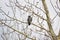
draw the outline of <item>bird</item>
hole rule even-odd
[[[32,21],[32,17],[30,16],[29,15],[27,19],[28,25],[30,25]]]

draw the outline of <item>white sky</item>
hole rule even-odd
[[[52,24],[53,25],[54,32],[56,33],[56,35],[58,35],[59,27],[60,27],[60,21],[59,20],[60,20],[60,17],[57,16],[57,17],[55,18],[54,23]],[[52,19],[56,14],[51,5],[49,0],[46,0],[47,6],[48,6],[48,9],[50,14],[50,18]],[[3,10],[7,13],[7,12],[11,10],[10,8],[8,9],[8,7],[6,7],[4,3],[7,3],[8,4],[9,2],[7,0],[0,0],[0,7],[2,7]],[[23,4],[24,5],[25,3],[23,2],[23,0],[19,0],[21,4]],[[53,2],[55,6],[55,3],[54,3],[55,2],[55,0],[53,0]],[[2,18],[2,16],[0,16],[0,18]],[[1,32],[1,29],[0,29],[0,32]],[[10,14],[12,16],[12,14]],[[37,0],[34,1],[37,1]],[[9,10],[7,11],[7,10]],[[30,0],[31,1],[31,0]],[[27,15],[28,15],[28,14]]]

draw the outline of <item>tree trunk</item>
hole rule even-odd
[[[52,26],[50,20],[49,13],[45,0],[42,0],[42,1],[44,8],[47,19],[47,23],[49,28],[49,32],[50,32],[53,40],[57,40],[57,38],[52,28]]]

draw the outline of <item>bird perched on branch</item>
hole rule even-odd
[[[30,16],[28,16],[27,23],[28,21],[28,25],[30,25],[32,21],[32,17]]]

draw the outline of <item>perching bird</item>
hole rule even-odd
[[[32,21],[32,17],[30,16],[28,16],[27,23],[28,21],[28,25],[30,25]]]

